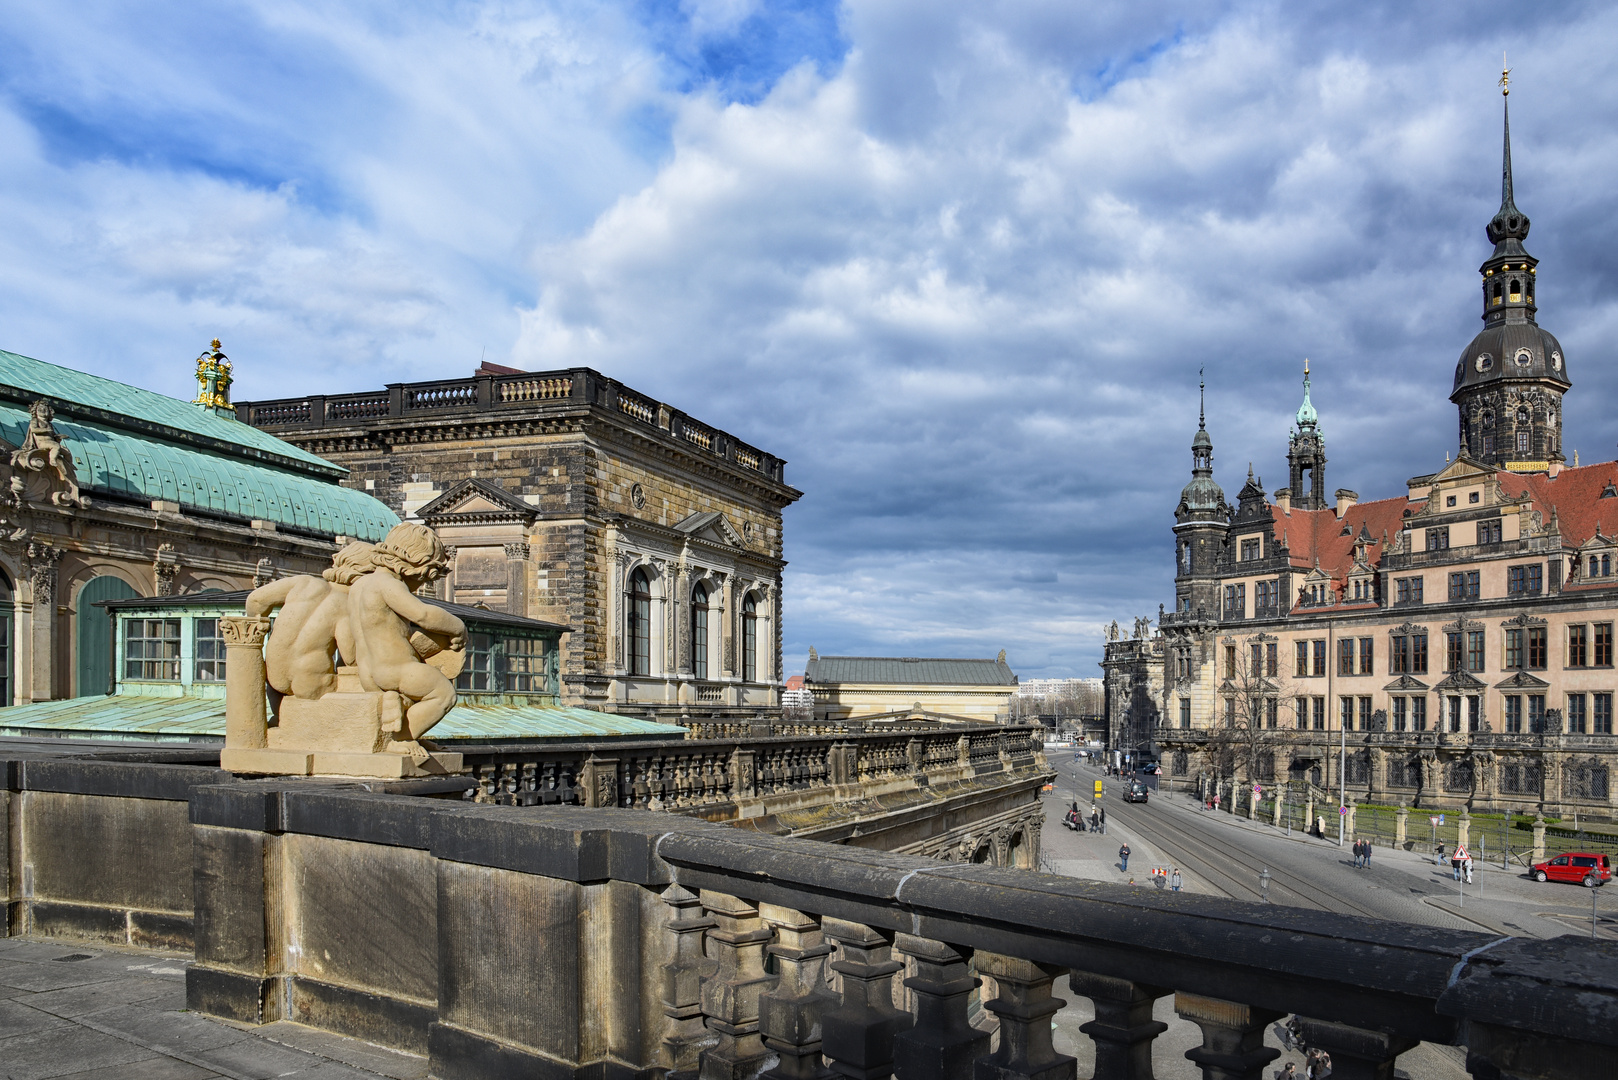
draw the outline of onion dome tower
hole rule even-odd
[[[1509,101],[1507,97],[1504,132],[1501,207],[1486,227],[1494,252],[1481,266],[1485,327],[1464,350],[1457,365],[1451,399],[1459,409],[1460,448],[1471,457],[1492,467],[1521,472],[1541,471],[1565,459],[1562,453],[1562,396],[1571,386],[1564,355],[1556,338],[1536,324],[1536,292],[1537,260],[1522,247],[1530,228],[1529,218],[1515,206],[1509,130]],[[1503,95],[1509,95],[1509,69],[1500,78]]]
[[[1175,512],[1177,610],[1183,612],[1203,611],[1214,612],[1217,608],[1217,569],[1224,550],[1231,511],[1222,489],[1213,478],[1213,444],[1205,425],[1205,385],[1199,379],[1199,393],[1204,398],[1199,410],[1199,427],[1192,441],[1193,468],[1191,481],[1182,489],[1182,496]]]
[[[1319,428],[1318,415],[1310,399],[1310,382],[1308,360],[1304,364],[1303,401],[1295,417],[1296,425],[1289,437],[1289,488],[1292,507],[1305,510],[1318,510],[1326,507],[1324,438]]]

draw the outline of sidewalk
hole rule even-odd
[[[185,970],[191,961],[184,956],[39,940],[0,937],[0,1077],[10,1080],[201,1080],[219,1077],[247,1080],[281,1077],[297,1080],[425,1080],[427,1060],[285,1022],[247,1030],[204,1018],[185,1009]]]

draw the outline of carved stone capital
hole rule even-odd
[[[530,556],[530,545],[525,542],[512,542],[503,545],[504,554],[508,560],[527,561]]]
[[[157,596],[169,596],[174,594],[174,581],[180,569],[179,555],[172,544],[165,543],[158,546],[153,565]]]
[[[250,647],[256,649],[261,648],[271,625],[270,619],[248,616],[221,616],[220,621],[221,635],[227,647]]]

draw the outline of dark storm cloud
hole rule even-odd
[[[1095,674],[1101,628],[1171,598],[1171,511],[1188,473],[1198,368],[1206,366],[1218,479],[1233,496],[1251,463],[1274,490],[1307,355],[1329,450],[1328,482],[1375,499],[1440,464],[1457,439],[1448,393],[1456,357],[1479,325],[1476,268],[1489,251],[1481,230],[1498,203],[1500,51],[1511,50],[1518,202],[1533,219],[1543,321],[1564,342],[1575,387],[1566,404],[1567,444],[1589,460],[1613,456],[1614,228],[1618,95],[1611,77],[1618,19],[1602,5],[1534,5],[1505,22],[1487,5],[940,3],[684,2],[323,9],[243,4],[200,24],[176,11],[135,24],[18,7],[0,31],[27,59],[4,82],[0,266],[9,347],[185,393],[186,361],[214,331],[237,344],[244,398],[460,374],[486,356],[539,368],[588,363],[790,460],[789,478],[807,494],[788,514],[788,668],[808,651],[1009,655],[1022,675]],[[194,63],[212,44],[233,64]]]

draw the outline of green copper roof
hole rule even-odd
[[[1303,401],[1296,415],[1296,421],[1298,429],[1315,428],[1318,424],[1318,414],[1310,399],[1310,391],[1311,387],[1308,368],[1306,364],[1303,382],[1303,388],[1304,392]]]
[[[335,482],[347,472],[250,426],[184,402],[130,386],[0,351],[0,435],[15,446],[25,440],[29,402],[43,396],[51,399],[57,412],[55,426],[73,457],[80,486],[88,494],[117,495],[142,501],[169,500],[185,506],[370,541],[381,540],[398,519],[381,501]]]
[[[58,736],[134,740],[198,740],[212,737],[223,740],[225,728],[223,697],[186,695],[165,697],[119,694],[41,702],[0,709],[0,734],[19,736]],[[609,714],[581,708],[549,705],[481,705],[460,703],[430,733],[431,740],[470,743],[488,740],[590,739],[619,736],[685,738],[685,729],[624,715]]]
[[[82,413],[71,405],[109,414],[105,416],[81,415],[86,419],[94,419],[172,440],[193,443],[245,456],[275,458],[282,465],[336,480],[348,471],[253,427],[184,401],[130,385],[0,350],[0,397],[27,403],[44,396],[53,400],[59,412]]]

